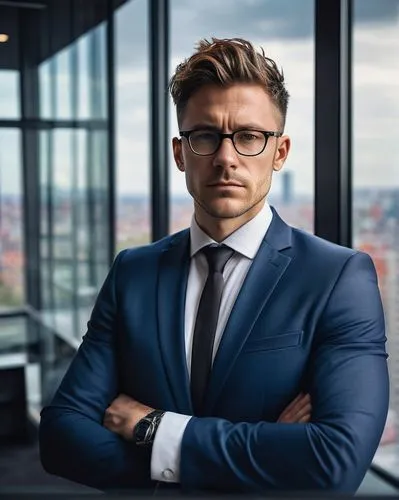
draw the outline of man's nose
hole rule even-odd
[[[237,165],[238,159],[238,154],[231,139],[232,138],[223,138],[220,144],[219,148],[215,154],[213,162],[214,166],[233,167]]]

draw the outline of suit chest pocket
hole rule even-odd
[[[277,350],[292,348],[300,346],[302,342],[303,330],[295,330],[297,331],[292,331],[259,339],[249,340],[243,345],[242,353],[246,353]]]

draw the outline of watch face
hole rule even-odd
[[[148,428],[150,424],[146,419],[143,419],[139,421],[134,430],[134,441],[137,443],[143,442]]]
[[[162,417],[165,412],[157,410],[155,410],[149,414],[138,422],[135,427],[133,431],[133,439],[136,444],[146,446],[151,445],[154,440],[155,433]]]

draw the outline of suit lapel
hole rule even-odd
[[[236,300],[228,321],[214,361],[208,390],[205,401],[205,414],[211,414],[218,397],[234,363],[260,314],[266,305],[275,288],[291,261],[290,257],[281,253],[280,250],[291,246],[291,228],[284,223],[273,209],[273,219],[268,231],[251,266]]]
[[[189,230],[177,234],[170,244],[168,248],[164,250],[160,258],[158,290],[158,334],[166,376],[176,405],[175,411],[183,414],[192,415],[192,409],[190,396],[189,379],[187,368],[185,349],[184,322],[185,299],[189,268]]]

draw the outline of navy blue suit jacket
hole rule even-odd
[[[362,481],[380,440],[388,408],[388,382],[383,314],[374,265],[366,254],[338,246],[286,225],[273,210],[273,220],[249,271],[227,323],[214,363],[205,405],[205,417],[191,419],[184,433],[181,450],[181,487],[185,490],[211,489],[216,491],[311,490],[323,489],[354,492]],[[184,345],[184,306],[189,264],[189,231],[185,230],[145,247],[122,251],[117,257],[99,294],[82,343],[51,404],[43,410],[40,431],[41,460],[47,471],[100,489],[154,487],[150,477],[150,451],[137,448],[102,426],[104,411],[119,393],[124,393],[151,407],[189,415],[193,415]],[[310,392],[313,405],[311,424],[276,424],[279,414],[301,390]]]

